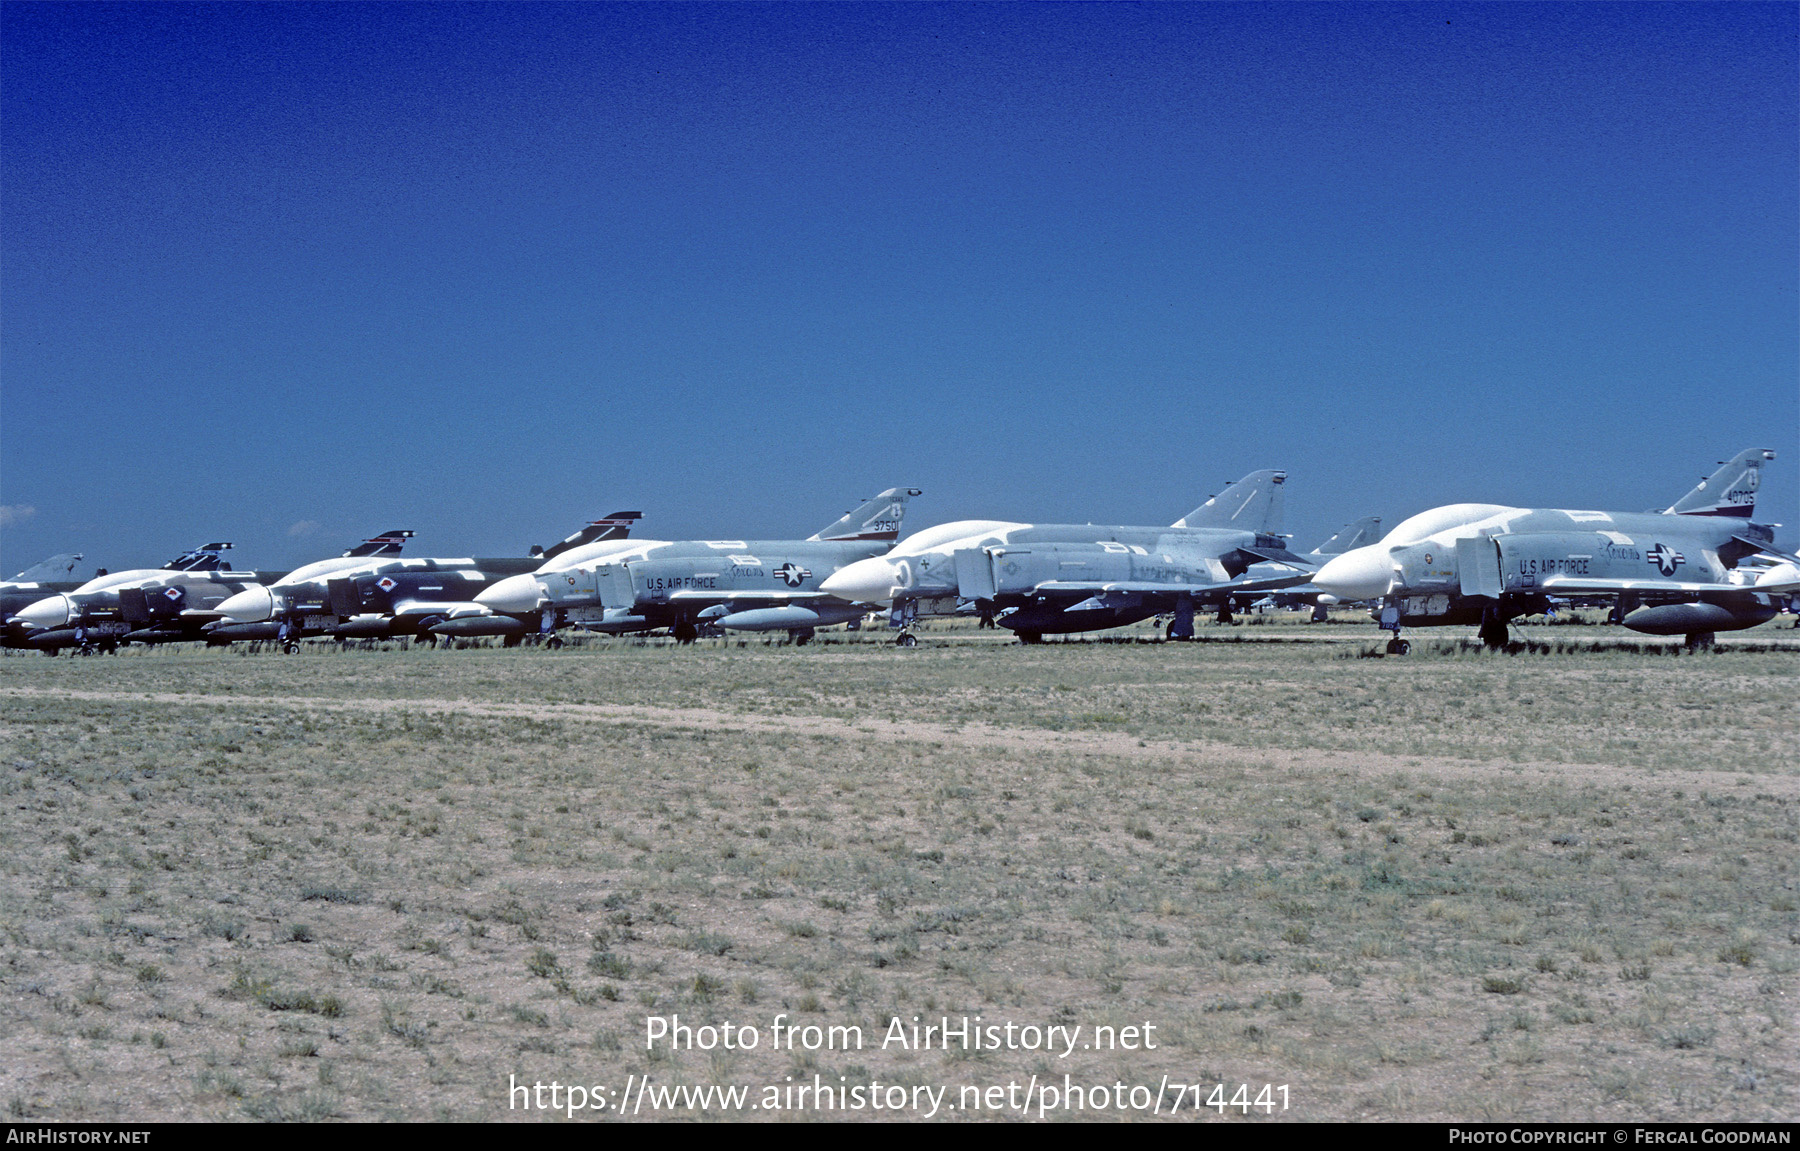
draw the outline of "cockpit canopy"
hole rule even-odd
[[[1408,545],[1459,528],[1475,525],[1520,510],[1508,506],[1468,503],[1437,507],[1415,515],[1401,522],[1382,539],[1381,544],[1388,547]]]
[[[1029,525],[1003,521],[967,520],[941,524],[913,534],[887,555],[891,557],[912,556],[939,549],[947,544],[962,540],[992,535]]]
[[[97,577],[78,587],[73,594],[82,595],[114,590],[123,587],[136,585],[166,577],[163,569],[134,569]]]

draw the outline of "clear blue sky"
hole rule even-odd
[[[1249,469],[1288,468],[1288,529],[1308,548],[1348,519],[1464,500],[1635,510],[1666,506],[1718,460],[1748,445],[1778,449],[1758,518],[1800,524],[1800,96],[1795,4],[991,5],[6,4],[0,24],[0,568],[71,548],[112,569],[151,563],[215,537],[238,542],[237,566],[290,567],[392,526],[418,529],[417,554],[516,554],[612,509],[641,508],[655,538],[804,536],[884,485],[922,486],[909,527],[967,517],[1166,524]]]

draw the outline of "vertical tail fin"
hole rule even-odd
[[[35,583],[66,582],[71,579],[71,573],[83,557],[81,553],[63,553],[45,559],[13,576],[8,582],[17,583]]]
[[[547,549],[533,546],[531,554],[548,560],[574,548],[605,540],[617,540],[628,539],[633,526],[644,514],[640,511],[618,511],[598,520],[592,521],[580,530]]]
[[[1365,516],[1347,525],[1315,549],[1315,555],[1338,555],[1357,548],[1379,542],[1381,518],[1374,516]]]
[[[839,519],[808,538],[813,541],[847,541],[868,540],[893,542],[898,539],[901,524],[909,498],[922,494],[920,489],[892,488],[865,502]]]
[[[162,565],[164,570],[193,571],[229,570],[229,565],[222,562],[221,553],[232,548],[233,544],[229,542],[215,542],[191,550]]]
[[[1749,518],[1754,515],[1755,497],[1760,484],[1760,471],[1764,463],[1775,459],[1775,452],[1765,449],[1747,449],[1721,465],[1719,469],[1670,507],[1663,514],[1723,516]]]
[[[1282,488],[1287,473],[1277,470],[1263,470],[1250,473],[1173,524],[1177,528],[1230,528],[1267,534],[1278,534],[1283,510]]]
[[[344,557],[354,557],[396,555],[401,553],[405,540],[416,534],[412,530],[394,529],[382,533],[342,553]]]

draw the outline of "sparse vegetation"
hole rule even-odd
[[[1792,1114],[1800,1073],[1787,1005],[1800,989],[1800,740],[1795,739],[1800,653],[1762,650],[1669,658],[1619,650],[1508,656],[1418,640],[1407,660],[1346,661],[1305,627],[1203,628],[1225,643],[1005,645],[941,626],[912,652],[823,634],[805,649],[708,640],[688,650],[618,641],[578,650],[324,651],[289,657],[169,650],[93,661],[0,658],[0,795],[11,807],[0,841],[0,978],[10,1013],[0,1043],[9,1114],[35,1120],[496,1118],[508,1074],[621,1085],[627,1074],[760,1085],[790,1073],[801,1053],[644,1053],[645,1014],[767,1025],[776,1014],[878,1034],[889,1017],[972,1016],[1043,1024],[1156,1022],[1159,1050],[1071,1056],[820,1052],[803,1070],[955,1084],[1050,1072],[1154,1084],[1161,1075],[1292,1084],[1295,1118],[1782,1119]]]

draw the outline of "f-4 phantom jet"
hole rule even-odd
[[[957,614],[968,606],[1032,644],[1046,635],[1120,627],[1159,614],[1172,614],[1170,637],[1191,638],[1195,607],[1225,602],[1233,593],[1268,590],[1305,583],[1313,570],[1278,537],[1284,471],[1253,472],[1168,527],[1044,525],[978,520],[952,522],[917,533],[891,552],[849,566],[820,585],[822,591],[848,602],[890,606],[890,623],[902,630],[897,643],[914,646],[911,624],[920,617]],[[1252,565],[1265,562],[1286,564],[1285,573],[1258,580],[1245,576]]]
[[[0,621],[10,620],[21,610],[52,594],[74,591],[87,581],[74,577],[74,572],[83,557],[80,553],[62,553],[45,559],[0,583]],[[0,643],[7,647],[21,647],[29,625],[0,625]]]
[[[160,569],[136,569],[99,576],[66,593],[39,598],[6,621],[9,628],[24,629],[23,643],[52,655],[69,646],[85,654],[96,649],[111,652],[125,642],[166,643],[203,638],[202,628],[217,615],[212,609],[248,588],[280,578],[280,572],[233,571],[220,557],[234,545],[217,541],[183,554]]]
[[[1376,545],[1354,549],[1328,562],[1312,580],[1316,586],[1341,600],[1380,600],[1381,627],[1393,632],[1389,654],[1406,653],[1401,627],[1478,624],[1481,640],[1494,647],[1508,643],[1508,620],[1548,609],[1551,596],[1612,598],[1615,618],[1632,630],[1659,635],[1685,634],[1690,645],[1711,644],[1716,631],[1752,628],[1778,614],[1781,598],[1800,589],[1800,561],[1773,550],[1773,528],[1751,522],[1762,467],[1775,456],[1771,450],[1742,451],[1665,511],[1640,513],[1519,508],[1484,504],[1455,504],[1429,510],[1403,521]]]
[[[804,540],[638,541],[594,544],[565,553],[533,573],[503,580],[474,598],[487,614],[457,615],[434,628],[441,634],[501,634],[497,629],[539,630],[548,633],[565,624],[607,633],[631,633],[666,628],[683,643],[697,637],[703,627],[753,631],[788,631],[798,644],[809,641],[817,628],[860,619],[868,610],[825,592],[820,585],[841,568],[888,550],[896,540],[908,500],[920,491],[893,487]]]
[[[436,643],[433,626],[460,611],[478,610],[472,598],[499,579],[536,568],[549,557],[599,539],[623,538],[642,513],[620,512],[591,523],[551,549],[534,548],[530,557],[403,559],[398,552],[411,531],[390,531],[341,556],[307,565],[266,587],[252,588],[218,606],[225,619],[208,633],[221,639],[274,639],[290,652],[298,651],[301,638],[325,635],[341,639],[419,636]]]
[[[301,566],[268,586],[252,587],[218,605],[214,621],[205,627],[207,642],[222,645],[236,640],[299,639],[300,629],[292,625],[304,621],[304,610],[296,596],[293,611],[289,611],[289,599],[298,589],[307,588],[334,575],[373,570],[399,558],[406,540],[415,534],[410,530],[392,529],[355,545],[339,556]]]

